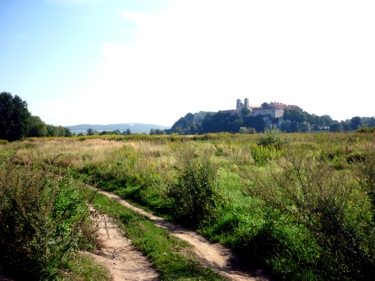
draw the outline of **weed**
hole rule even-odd
[[[86,220],[87,212],[85,204],[78,195],[71,181],[60,174],[54,174],[49,166],[41,166],[37,163],[23,165],[15,164],[11,157],[0,164],[0,250],[1,254],[0,259],[1,263],[21,275],[28,271],[29,280],[55,280],[60,274],[63,267],[62,260],[67,254],[78,250],[80,244],[84,243],[83,229],[87,227]]]
[[[196,156],[195,148],[189,147],[184,150],[180,151],[179,158],[179,164],[175,167],[177,171],[177,182],[171,183],[166,193],[172,212],[174,218],[189,224],[197,225],[204,219],[211,219],[215,217],[218,208],[222,202],[222,198],[218,191],[217,166],[213,162],[210,155],[207,152],[200,157]]]
[[[317,156],[305,150],[290,150],[288,155],[279,164],[279,170],[267,171],[267,175],[258,173],[254,168],[250,173],[245,171],[243,175],[248,186],[246,191],[253,196],[263,199],[267,207],[271,207],[287,217],[290,225],[303,225],[321,249],[320,255],[322,261],[319,265],[323,272],[330,272],[329,278],[343,280],[366,279],[375,273],[374,253],[375,247],[375,241],[371,238],[372,228],[367,216],[362,216],[361,212],[366,212],[362,203],[363,197],[360,193],[354,192],[356,188],[355,182],[346,174],[335,171],[325,162],[317,162]]]
[[[286,135],[284,134],[280,131],[276,129],[266,129],[264,132],[259,134],[258,139],[258,144],[261,146],[271,146],[277,149],[280,149],[286,144],[287,140]]]

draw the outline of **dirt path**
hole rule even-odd
[[[107,267],[114,281],[126,280],[131,281],[155,281],[160,280],[157,272],[152,265],[143,254],[132,246],[130,240],[126,238],[118,227],[113,223],[112,219],[91,209],[91,213],[98,226],[98,230],[96,234],[102,245],[101,251],[97,253],[85,252],[94,259],[94,261]],[[212,268],[220,274],[230,280],[236,281],[255,280],[271,280],[262,270],[241,266],[232,251],[217,243],[212,243],[202,236],[192,231],[165,220],[130,204],[116,195],[102,191],[98,191],[101,193],[129,208],[147,217],[158,226],[166,229],[173,235],[192,244],[197,257],[204,265]],[[13,281],[4,275],[3,276],[0,267],[0,281]]]
[[[255,280],[271,280],[261,269],[255,268],[246,268],[239,263],[238,260],[231,250],[217,243],[212,243],[202,236],[197,233],[165,220],[130,204],[116,195],[102,191],[98,191],[101,193],[129,208],[147,217],[157,225],[157,226],[168,229],[171,234],[181,239],[186,241],[192,245],[198,258],[204,265],[212,268],[222,275],[230,280],[236,281]],[[151,279],[121,279],[124,280],[153,280]]]
[[[95,234],[101,245],[101,250],[95,253],[89,252],[83,252],[90,256],[97,263],[105,266],[110,273],[113,281],[121,281],[125,280],[130,281],[159,281],[159,275],[147,258],[138,250],[133,247],[130,240],[126,238],[119,228],[107,214],[100,214],[90,207],[90,213],[97,227]],[[7,275],[0,266],[0,281],[16,281]]]
[[[159,275],[145,256],[131,245],[131,241],[126,238],[118,227],[113,222],[111,218],[104,214],[100,214],[91,208],[90,212],[99,229],[96,233],[97,237],[102,244],[101,251],[97,253],[85,252],[92,257],[95,262],[105,266],[109,271],[113,281],[131,280],[132,281],[154,281],[159,280]]]

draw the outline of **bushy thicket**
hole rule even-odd
[[[284,269],[284,278],[298,280],[307,278],[306,272],[312,275],[307,279],[329,280],[370,280],[375,273],[375,242],[374,231],[375,223],[373,219],[374,211],[374,183],[375,153],[369,153],[360,167],[357,180],[346,171],[337,171],[325,161],[321,161],[313,151],[306,148],[288,147],[288,154],[278,162],[278,167],[274,169],[260,172],[256,169],[243,169],[243,177],[247,185],[246,192],[255,198],[261,199],[264,203],[263,207],[265,213],[273,213],[268,218],[268,224],[263,229],[263,242],[259,240],[257,246],[261,252],[263,247],[269,248],[273,244],[280,251],[278,259],[282,259],[286,255],[298,257],[298,263],[292,264],[291,259],[283,265]],[[296,241],[310,241],[309,249],[298,248],[298,243],[292,242],[293,238]],[[294,236],[287,238],[285,229],[286,224]],[[288,245],[287,250],[279,245],[283,244]],[[362,186],[362,189],[358,183],[358,178]]]
[[[174,167],[177,170],[176,181],[170,184],[166,193],[170,206],[172,217],[181,222],[196,225],[200,223],[204,220],[209,220],[214,219],[220,208],[223,203],[222,196],[219,194],[217,173],[218,165],[213,162],[209,151],[205,151],[203,155],[198,155],[193,147],[188,147],[178,153],[177,158],[178,164]]]
[[[1,159],[0,168],[0,263],[21,277],[28,276],[27,280],[55,280],[64,269],[64,257],[78,249],[79,245],[85,243],[85,234],[89,226],[86,221],[87,215],[87,207],[76,191],[72,182],[65,178],[60,174],[54,174],[48,165],[40,166],[36,163],[30,164],[21,163],[17,165],[13,159]]]

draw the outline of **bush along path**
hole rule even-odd
[[[214,244],[195,232],[184,228],[171,222],[165,220],[130,204],[116,195],[103,191],[99,191],[97,198],[93,203],[95,208],[112,216],[116,216],[121,227],[122,224],[126,236],[132,240],[133,244],[148,256],[159,272],[162,280],[193,280],[234,280],[238,281],[249,280],[272,280],[260,269],[246,268],[241,265],[232,251],[219,244]],[[177,242],[170,242],[174,237],[178,238],[189,243],[193,249],[193,253],[186,247],[186,243]],[[163,246],[156,244],[167,244],[174,245],[173,249],[169,253],[167,249],[158,248]],[[161,241],[163,238],[169,240],[168,243]],[[159,230],[155,231],[155,224]],[[137,223],[139,227],[134,227]],[[84,192],[93,192],[87,190]]]

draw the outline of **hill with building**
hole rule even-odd
[[[166,131],[167,133],[190,134],[197,134],[221,132],[244,133],[262,132],[267,128],[277,128],[285,132],[331,131],[349,131],[368,126],[375,126],[375,117],[364,117],[362,118],[357,116],[347,120],[339,122],[333,119],[328,115],[320,116],[303,111],[303,109],[297,105],[290,105],[278,102],[265,103],[259,104],[251,104],[247,98],[243,102],[237,98],[235,109],[225,110],[221,110],[217,112],[201,112],[193,114],[189,113],[175,122],[171,129]]]

